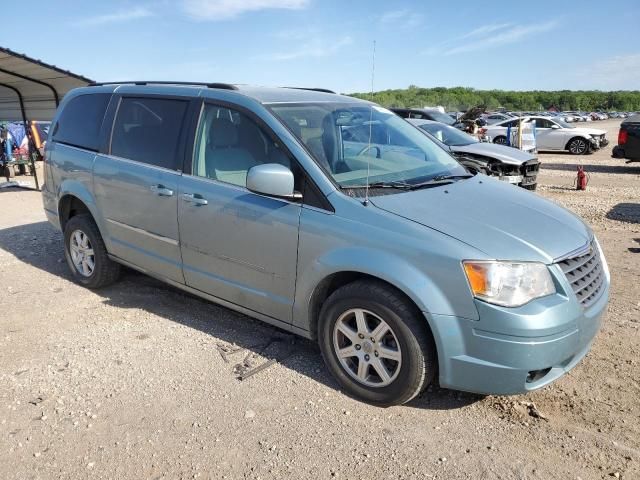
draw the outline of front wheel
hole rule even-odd
[[[436,352],[434,342],[424,317],[404,295],[380,282],[358,281],[336,290],[326,301],[321,310],[318,334],[321,351],[328,368],[347,393],[373,404],[381,406],[399,405],[408,402],[433,381],[437,369]]]
[[[498,136],[494,138],[493,143],[496,144],[503,145],[507,145],[507,138],[504,136]]]
[[[585,139],[580,137],[576,137],[569,142],[568,146],[568,150],[571,154],[578,155],[583,155],[589,153],[590,149],[590,143]]]

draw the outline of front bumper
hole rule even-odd
[[[556,380],[579,363],[589,350],[595,336],[599,330],[609,297],[609,286],[608,281],[599,299],[588,309],[584,309],[572,294],[560,293],[540,299],[518,308],[503,308],[476,301],[481,320],[472,320],[453,316],[425,314],[433,332],[438,350],[440,386],[448,388],[483,394],[497,394],[504,395],[525,393],[542,387]]]

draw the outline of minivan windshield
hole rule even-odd
[[[270,108],[308,149],[316,160],[341,188],[356,188],[368,185],[396,185],[417,184],[443,177],[467,176],[466,170],[439,145],[406,121],[388,110],[373,104],[361,103],[299,103],[271,104]]]

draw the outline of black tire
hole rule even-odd
[[[494,138],[493,141],[494,144],[505,145],[507,144],[507,140],[506,136],[498,136]]]
[[[69,267],[76,282],[86,287],[93,289],[104,287],[113,283],[118,279],[120,272],[120,265],[109,258],[105,245],[97,226],[90,214],[81,214],[72,217],[66,224],[64,234],[65,256]],[[93,252],[94,267],[90,275],[84,276],[74,264],[70,250],[72,234],[77,231],[84,233],[89,239]]]
[[[567,145],[567,149],[571,154],[578,155],[585,155],[591,152],[591,146],[588,140],[581,137],[575,137],[569,141]]]
[[[324,360],[332,374],[348,394],[369,403],[380,406],[400,405],[410,401],[432,382],[437,371],[437,357],[435,344],[425,318],[417,308],[403,294],[381,282],[371,281],[357,281],[337,289],[326,301],[321,308],[318,330],[318,339]],[[398,342],[398,347],[402,356],[395,379],[385,386],[368,386],[354,379],[340,363],[334,345],[334,328],[341,315],[352,309],[365,309],[382,318],[392,330]]]

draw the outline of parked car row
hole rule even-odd
[[[489,124],[498,123],[498,122],[522,116],[539,116],[560,119],[567,123],[582,122],[586,122],[604,120],[611,118],[626,118],[635,114],[635,112],[607,112],[599,111],[595,112],[573,111],[565,111],[561,112],[557,111],[534,111],[512,112],[487,112],[480,117]]]

